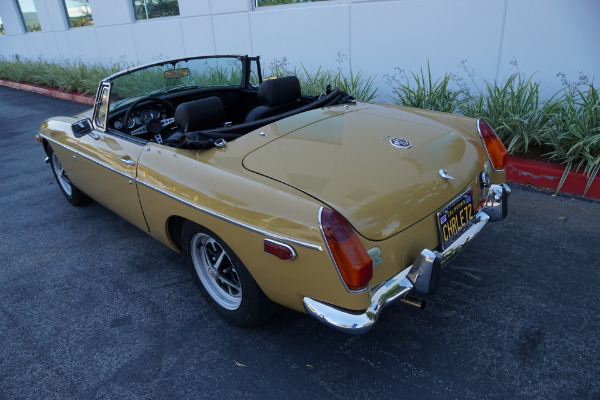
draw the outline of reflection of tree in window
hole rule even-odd
[[[165,17],[179,15],[178,0],[134,0],[134,10],[136,19],[144,19]]]
[[[18,3],[26,30],[29,32],[42,31],[33,0],[18,0]]]
[[[67,13],[70,27],[74,27],[89,26],[93,25],[93,20],[91,11],[89,3],[89,0],[64,0],[65,6]]]

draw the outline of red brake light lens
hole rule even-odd
[[[484,120],[478,120],[477,124],[480,135],[482,138],[493,166],[495,170],[503,170],[506,166],[508,158],[508,152],[492,127]]]
[[[372,261],[358,236],[349,223],[340,213],[323,207],[321,214],[321,224],[330,252],[334,259],[339,272],[347,288],[352,291],[365,289],[372,278],[373,272]]]
[[[270,254],[282,260],[287,261],[292,260],[296,258],[296,254],[294,250],[291,246],[281,243],[273,241],[269,239],[264,239],[263,244],[263,248],[265,253]]]

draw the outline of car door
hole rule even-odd
[[[109,133],[94,131],[97,139],[90,135],[86,135],[80,138],[77,145],[77,153],[73,156],[75,161],[78,165],[76,169],[81,176],[76,178],[79,188],[95,200],[143,230],[147,231],[147,227],[139,200],[136,181],[137,169],[137,163],[143,148],[143,144],[130,141]]]
[[[70,177],[77,187],[96,201],[108,208],[144,231],[148,230],[139,200],[136,181],[137,171],[137,163],[144,147],[145,142],[138,139],[104,129],[106,120],[105,105],[108,100],[109,88],[100,88],[99,102],[96,106],[94,117],[94,130],[90,133],[79,138],[74,145],[75,151],[72,157],[72,161],[76,166],[68,169]]]

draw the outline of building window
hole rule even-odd
[[[145,19],[166,17],[179,15],[179,11],[178,0],[133,0],[134,11],[136,20],[141,20]]]
[[[25,28],[27,32],[33,32],[42,30],[39,21],[33,0],[17,0],[17,4],[20,10]]]
[[[255,0],[255,5],[256,7],[267,6],[279,5],[288,4],[305,3],[317,1],[324,1],[322,0]]]
[[[91,11],[89,3],[89,0],[63,0],[65,8],[67,15],[67,19],[70,27],[72,28],[76,27],[89,26],[93,25],[93,20]]]
[[[0,35],[4,35],[5,33],[5,31],[2,20],[0,17]]]

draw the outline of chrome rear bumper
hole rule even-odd
[[[441,252],[424,249],[413,264],[383,283],[371,289],[371,304],[365,311],[354,311],[340,308],[330,304],[307,297],[303,299],[304,307],[307,313],[329,326],[346,333],[359,334],[369,331],[374,325],[384,307],[404,297],[413,290],[423,293],[433,292],[439,269],[447,264],[469,245],[488,222],[502,220],[507,214],[507,199],[511,192],[510,188],[505,184],[491,186],[487,200],[484,206],[476,215],[475,223],[445,250]]]

